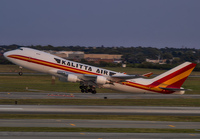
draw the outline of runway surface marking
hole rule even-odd
[[[76,127],[85,128],[83,127],[90,128],[150,128],[167,129],[165,128],[172,129],[170,128],[177,129],[194,129],[196,132],[199,128],[200,130],[200,122],[176,122],[156,121],[141,121],[121,120],[90,120],[70,119],[62,119],[62,122],[58,121],[54,119],[0,119],[0,127]],[[70,124],[65,124],[68,123]]]
[[[81,135],[85,135],[85,133],[80,133]]]

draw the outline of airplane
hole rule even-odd
[[[190,74],[194,68],[195,68],[196,64],[190,62],[186,62],[170,70],[165,72],[162,74],[150,79],[142,78],[147,77],[151,75],[152,73],[141,75],[130,75],[101,68],[68,60],[59,57],[48,53],[30,48],[24,47],[17,48],[19,49],[9,51],[4,53],[4,57],[13,63],[22,67],[32,70],[52,75],[58,77],[60,81],[67,82],[80,82],[80,88],[82,93],[86,93],[91,92],[92,94],[96,94],[96,88],[106,88],[125,92],[134,93],[150,93],[173,94],[184,94],[187,89],[181,87],[184,82]],[[22,72],[19,72],[19,75],[22,75]]]

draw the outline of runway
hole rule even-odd
[[[72,93],[54,92],[38,92],[37,90],[29,89],[31,91],[37,91],[35,92],[0,92],[0,99],[106,99],[104,98],[109,99],[200,99],[200,95],[189,95],[185,94],[183,95],[157,94],[145,94],[127,93],[99,93],[95,94],[87,93]]]
[[[148,106],[74,106],[52,105],[0,105],[0,113],[3,114],[77,114],[100,115],[147,115],[184,116],[200,116],[200,107],[170,107]],[[56,119],[18,119],[12,120],[4,119],[0,119],[0,127],[62,127],[66,128],[70,127],[91,128],[143,128],[170,129],[189,129],[200,130],[200,122],[177,122],[155,121],[136,121],[114,120],[78,120]],[[192,133],[104,133],[82,132],[16,132],[0,132],[0,139],[9,139],[13,138],[18,139],[34,139],[38,138],[49,139],[63,139],[67,138],[74,139],[121,139],[144,138],[149,139],[160,138],[182,138],[187,139],[196,138],[200,138],[200,134]],[[45,92],[30,92],[0,92],[0,99],[67,99],[132,99],[153,99],[200,99],[200,95],[174,95],[152,94],[142,94],[120,93],[98,93],[94,95],[89,93],[88,94],[76,93]],[[31,91],[37,91],[36,89]]]
[[[89,120],[69,119],[0,119],[0,127],[73,127],[92,128],[147,128],[166,129],[194,129],[199,130],[200,128],[200,122],[174,122],[154,121],[138,121],[118,120]]]
[[[195,138],[199,139],[200,138],[200,134],[194,133],[100,133],[82,132],[0,132],[0,138],[3,139],[7,139],[11,138],[18,139],[38,139],[39,137],[43,139],[64,139],[68,138],[73,139],[134,139],[132,138],[152,139],[175,138],[188,139]]]
[[[200,116],[200,107],[174,107],[144,106],[74,106],[54,105],[0,105],[0,113],[17,114],[80,114],[107,115],[159,115],[188,116]]]

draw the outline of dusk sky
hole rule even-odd
[[[75,45],[86,46],[99,46],[103,45],[107,47],[118,46],[130,47],[131,46],[155,47],[159,48],[164,47],[172,47],[181,48],[183,47],[200,49],[200,0],[0,0],[0,45],[9,45],[13,44],[24,45],[42,45],[65,46]]]

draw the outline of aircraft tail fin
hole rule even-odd
[[[186,62],[182,64],[162,74],[157,76],[152,79],[153,83],[150,85],[156,86],[163,89],[166,88],[167,90],[169,89],[173,90],[174,87],[174,90],[179,89],[180,89],[182,85],[187,78],[193,70],[195,68],[196,64],[195,63],[187,62]]]

